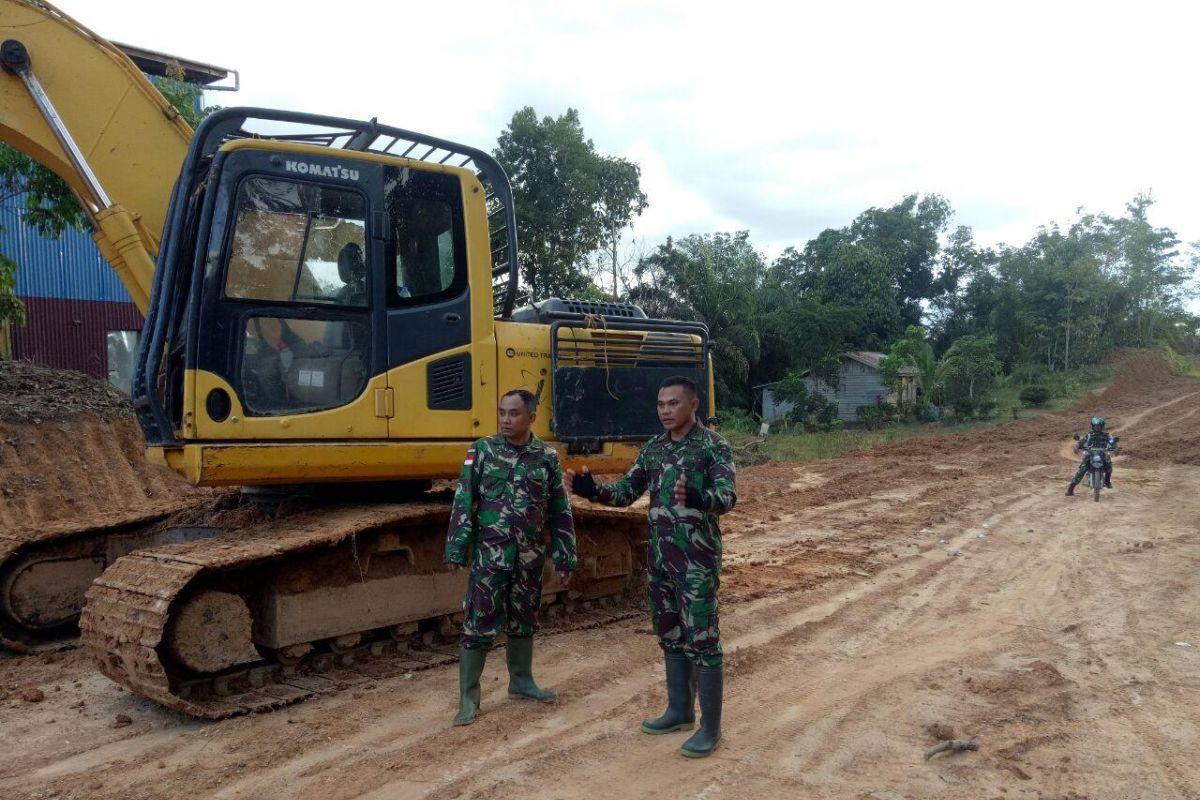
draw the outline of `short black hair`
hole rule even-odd
[[[531,414],[536,412],[538,401],[535,395],[524,389],[516,389],[506,392],[501,398],[502,400],[510,396],[517,396],[521,398],[526,408]]]
[[[696,384],[688,378],[683,376],[672,376],[665,379],[660,385],[659,390],[674,386],[682,386],[692,397],[697,397],[699,393]]]

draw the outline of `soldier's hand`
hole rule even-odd
[[[568,479],[570,483],[572,493],[589,500],[593,500],[597,492],[595,480],[591,475],[586,464],[583,468],[582,473],[578,474],[571,470],[567,471]]]
[[[573,572],[566,570],[555,570],[561,585],[565,587],[569,585],[573,576]]]
[[[672,500],[674,505],[681,506],[685,506],[687,499],[686,482],[684,474],[680,474],[673,488]]]

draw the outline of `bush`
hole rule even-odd
[[[998,403],[993,397],[989,396],[976,398],[976,404],[975,411],[980,418],[989,419],[994,416]]]
[[[757,433],[760,427],[759,423],[751,413],[741,408],[728,408],[717,411],[718,427],[722,430],[745,433]]]
[[[973,416],[976,410],[977,404],[976,399],[968,395],[962,395],[954,400],[954,408],[956,416],[959,420],[966,420]]]
[[[1047,386],[1040,384],[1034,384],[1023,387],[1019,394],[1019,398],[1022,404],[1028,407],[1039,407],[1045,405],[1049,400],[1051,396],[1051,391]]]
[[[901,416],[905,421],[928,422],[931,412],[931,405],[923,398],[918,398],[915,402],[901,406]]]
[[[811,392],[803,375],[797,372],[791,372],[775,386],[775,396],[778,401],[792,403],[792,408],[788,415],[789,422],[800,426],[807,432],[831,430],[839,426],[838,413],[838,403],[818,393]]]
[[[871,405],[857,407],[857,420],[869,430],[873,431],[879,429],[884,423],[884,410],[878,405]]]

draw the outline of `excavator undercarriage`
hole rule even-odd
[[[84,644],[103,673],[141,695],[188,714],[211,719],[270,709],[328,691],[346,679],[328,677],[336,669],[358,671],[368,663],[373,673],[392,673],[453,660],[453,648],[442,647],[456,631],[468,574],[441,563],[448,508],[444,502],[422,502],[320,509],[200,541],[144,549],[121,558],[92,583],[80,623]],[[580,566],[568,589],[548,569],[543,590],[543,606],[617,600],[637,593],[646,527],[644,513],[581,508],[578,515]]]

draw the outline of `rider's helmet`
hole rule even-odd
[[[1092,430],[1098,433],[1103,431],[1106,422],[1104,418],[1099,416],[1095,416],[1091,418],[1090,424]]]

